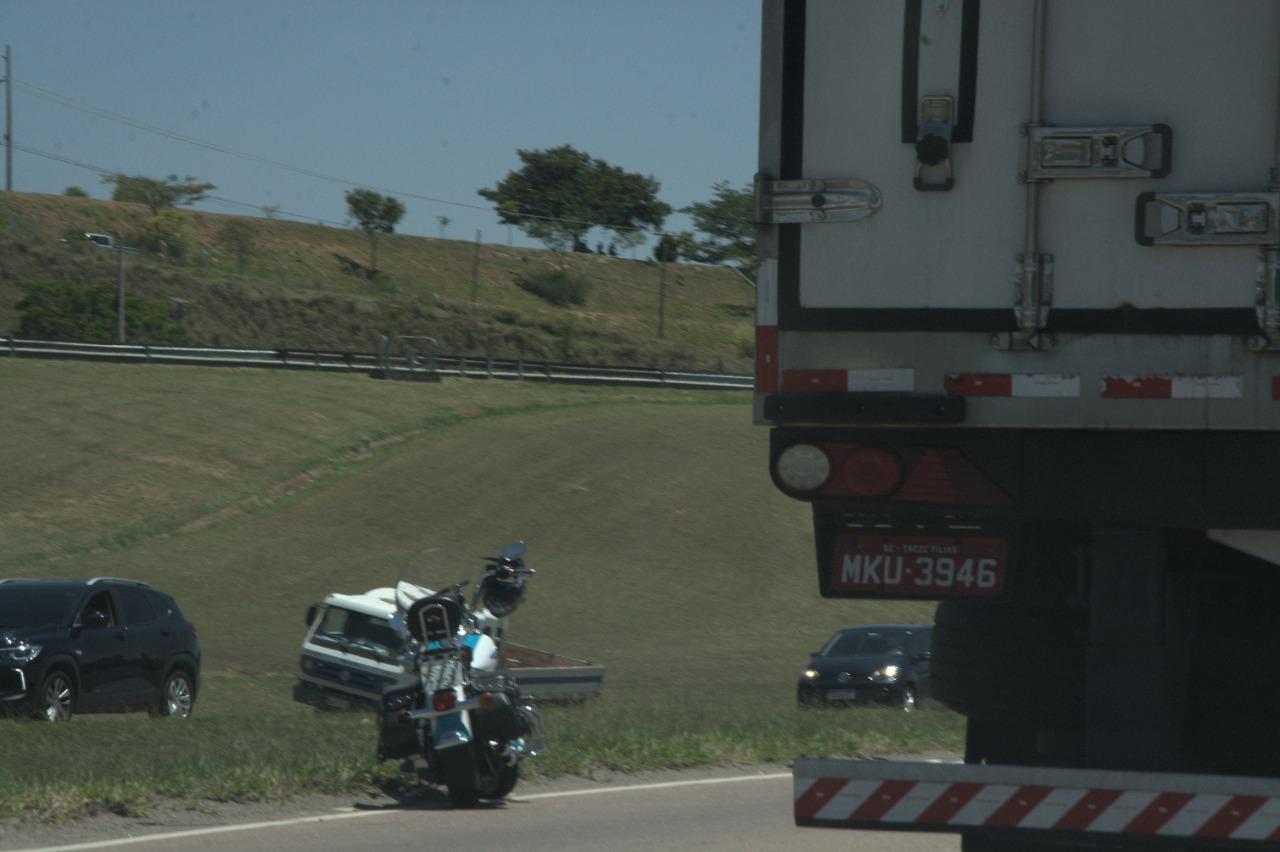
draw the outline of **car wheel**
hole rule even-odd
[[[60,670],[55,670],[46,675],[40,688],[34,713],[39,718],[52,722],[65,722],[71,719],[74,711],[76,694],[75,686],[69,674]]]
[[[165,680],[157,715],[165,717],[178,718],[189,718],[193,712],[194,698],[194,689],[191,677],[186,671],[178,669],[171,673]]]
[[[903,688],[900,704],[903,711],[907,713],[914,713],[918,708],[919,704],[916,691],[913,687],[909,686]]]

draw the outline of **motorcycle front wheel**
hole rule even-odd
[[[438,752],[437,757],[441,775],[453,806],[460,808],[472,808],[479,802],[479,777],[476,758],[469,746],[455,746]]]

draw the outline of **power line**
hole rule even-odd
[[[84,112],[140,130],[209,150],[275,167],[304,176],[352,187],[364,187],[384,193],[489,213],[498,212],[492,207],[455,201],[413,192],[382,187],[327,174],[259,155],[239,150],[154,126],[133,118],[21,81],[14,81],[18,87],[36,96],[71,109]],[[576,219],[532,214],[520,214],[522,218],[645,233],[661,233],[656,229],[611,226],[607,224]]]
[[[12,149],[25,153],[92,171],[104,176],[122,174],[117,170],[112,170],[63,156],[35,149],[22,145],[12,145]],[[303,220],[315,221],[338,227],[344,227],[342,223],[316,216],[277,209],[280,214]],[[206,195],[208,199],[240,207],[262,211],[264,206],[213,195]]]

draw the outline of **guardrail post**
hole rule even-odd
[[[466,371],[465,356],[459,356],[459,376],[466,376]]]
[[[493,377],[493,360],[491,355],[486,355],[486,370],[489,377]]]
[[[552,379],[550,364],[545,362],[544,363],[544,370],[545,376],[548,381]]]
[[[523,358],[517,360],[517,373],[520,380],[524,380],[524,371]]]
[[[144,344],[143,347],[145,359],[149,362],[151,361],[151,348],[149,344]]]

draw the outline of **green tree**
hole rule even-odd
[[[689,259],[707,263],[737,265],[750,275],[756,266],[753,188],[734,189],[726,180],[713,185],[713,197],[709,201],[694,203],[680,210],[692,218],[696,230],[703,237],[693,241],[693,252],[686,255]]]
[[[81,186],[69,186],[65,188],[63,195],[69,197],[84,198],[88,198],[89,194]]]
[[[19,315],[18,335],[25,338],[100,343],[115,343],[117,299],[114,285],[106,283],[92,283],[82,284],[44,279],[37,279],[22,285],[23,295],[17,304]],[[130,293],[125,296],[125,318],[130,338],[137,342],[180,344],[188,342],[186,332],[170,319],[165,304]]]
[[[441,215],[436,217],[440,230],[440,236],[442,240],[445,236],[445,233],[447,228],[452,221],[449,216]]]
[[[142,247],[166,257],[180,260],[187,254],[194,237],[192,228],[176,210],[162,210],[146,221],[141,242]]]
[[[219,230],[218,237],[219,242],[235,257],[238,269],[242,275],[245,271],[254,246],[254,232],[250,225],[241,219],[233,218],[226,221]]]
[[[660,184],[653,177],[628,172],[567,145],[545,150],[516,150],[523,166],[509,174],[495,186],[478,190],[478,195],[494,203],[501,222],[515,225],[553,250],[566,251],[581,243],[592,228],[597,226],[616,235],[616,239],[626,245],[634,245],[644,240],[643,230],[659,228],[671,208],[656,198]]]
[[[217,189],[214,184],[197,182],[193,176],[182,178],[172,174],[163,180],[134,175],[114,174],[102,177],[102,182],[113,185],[112,200],[116,201],[146,204],[154,215],[165,209],[181,205],[188,205],[204,198],[209,190]]]
[[[395,226],[405,214],[405,207],[400,201],[390,196],[384,196],[371,190],[361,188],[348,191],[345,196],[349,213],[358,224],[359,229],[369,236],[371,256],[370,268],[375,274],[377,270],[377,234],[382,233],[393,233]]]

